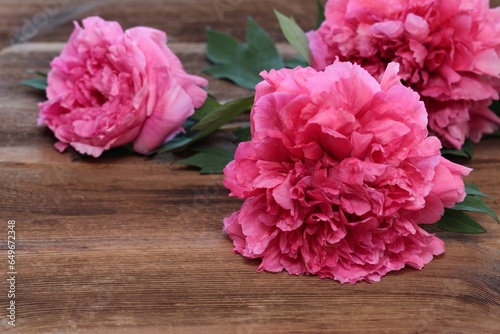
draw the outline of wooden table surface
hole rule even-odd
[[[223,176],[201,176],[196,171],[170,164],[168,155],[147,159],[138,156],[76,160],[71,152],[60,154],[53,148],[54,140],[50,132],[36,126],[37,104],[44,97],[32,89],[19,86],[19,80],[31,77],[29,69],[47,70],[49,61],[57,54],[61,46],[71,30],[69,22],[36,37],[21,47],[9,47],[8,34],[35,16],[42,3],[60,4],[60,10],[85,1],[25,1],[3,0],[0,4],[0,71],[0,255],[0,333],[334,333],[496,333],[500,327],[500,226],[487,217],[477,216],[489,233],[478,235],[463,235],[438,231],[437,235],[446,242],[446,252],[421,270],[406,269],[386,275],[379,283],[347,285],[310,276],[290,276],[286,274],[256,273],[258,261],[250,261],[232,253],[232,244],[222,231],[222,219],[239,208],[240,201],[229,197],[221,182]],[[296,16],[304,26],[312,25],[315,8],[314,1],[306,5],[300,0],[186,1],[124,1],[93,8],[90,13],[118,20],[126,26],[147,25],[167,30],[174,42],[172,46],[190,72],[200,74],[206,63],[203,53],[204,28],[207,24],[242,36],[244,18],[250,13],[277,38],[280,34],[269,10],[273,7]],[[500,139],[487,139],[477,146],[475,160],[466,163],[475,170],[467,179],[500,201]],[[16,328],[7,325],[8,267],[6,249],[8,219],[16,221]],[[249,94],[227,83],[210,79],[209,91],[221,100]],[[234,4],[221,21],[213,6],[218,2]],[[500,214],[500,205],[490,202],[493,209]]]

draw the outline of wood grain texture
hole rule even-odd
[[[307,30],[314,28],[316,13],[316,1],[284,0],[98,0],[0,0],[0,48],[10,45],[17,40],[42,41],[66,41],[73,27],[72,21],[92,15],[98,15],[108,20],[118,20],[124,28],[141,25],[153,27],[167,31],[172,42],[201,42],[205,40],[204,32],[207,26],[233,34],[242,39],[246,31],[244,21],[247,16],[253,16],[259,23],[268,27],[272,37],[279,41],[284,40],[274,16],[273,8],[295,18],[301,27]],[[490,7],[500,6],[500,0],[490,0]]]
[[[222,176],[201,176],[195,171],[170,163],[168,155],[154,158],[128,157],[76,160],[71,153],[59,154],[53,147],[54,140],[49,131],[36,127],[37,104],[44,96],[16,83],[31,76],[26,69],[47,69],[47,64],[57,53],[58,45],[40,44],[5,50],[0,55],[0,255],[0,333],[297,333],[496,333],[499,327],[500,307],[500,226],[487,217],[477,216],[489,232],[481,235],[464,235],[435,231],[446,243],[447,252],[430,263],[421,271],[406,269],[386,275],[379,283],[346,285],[309,276],[291,276],[287,274],[256,273],[258,261],[250,261],[231,253],[232,244],[222,231],[222,219],[238,209],[240,201],[229,197],[221,182]],[[500,139],[487,139],[477,146],[475,161],[466,163],[476,169],[467,179],[500,201]],[[6,324],[7,291],[6,276],[7,268],[6,243],[7,219],[15,219],[17,236],[16,328],[12,329]],[[172,44],[189,72],[199,74],[206,64],[203,54],[203,44]],[[226,82],[210,79],[210,92],[221,100],[249,94]],[[118,14],[128,22],[142,19],[127,12]],[[500,205],[491,202],[493,209],[500,214]]]
[[[0,47],[10,45],[14,40],[30,38],[30,41],[66,41],[73,28],[72,21],[92,15],[98,15],[108,20],[117,20],[125,28],[144,25],[161,29],[167,32],[171,42],[203,42],[205,38],[205,30],[207,26],[233,34],[240,38],[244,37],[246,25],[245,21],[247,16],[253,16],[259,23],[268,27],[271,34],[277,41],[284,41],[283,37],[278,28],[278,24],[273,12],[274,8],[288,15],[293,15],[304,29],[312,29],[315,22],[316,14],[316,1],[288,0],[135,0],[95,0],[91,1],[77,0],[0,0]]]

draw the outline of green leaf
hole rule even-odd
[[[297,51],[306,61],[309,64],[311,64],[311,56],[308,39],[305,33],[299,26],[293,18],[285,16],[275,9],[275,14],[277,17],[282,31],[284,35],[287,40]]]
[[[181,135],[173,138],[165,143],[159,148],[155,150],[148,153],[147,155],[151,155],[175,150],[183,148],[193,143],[193,142],[192,138]]]
[[[216,65],[208,68],[203,71],[217,79],[227,79],[234,82],[235,84],[239,86],[250,90],[254,90],[256,85],[263,79],[256,72],[248,71],[248,69],[237,64],[234,65],[230,64],[224,65]]]
[[[464,143],[464,144],[460,150],[448,149],[443,148],[441,151],[442,155],[446,155],[447,156],[463,158],[468,159],[472,159],[472,158],[474,154],[474,146],[473,142],[469,139],[466,139]]]
[[[460,211],[456,211],[448,209],[445,209],[444,215],[438,222],[434,224],[437,227],[447,231],[472,234],[484,233],[487,231],[471,217],[465,213]]]
[[[211,112],[207,114],[195,125],[190,130],[199,130],[201,134],[209,134],[214,132],[221,126],[227,123],[245,111],[249,110],[252,106],[254,101],[254,96],[247,97],[231,101],[223,105],[220,105]]]
[[[263,28],[259,26],[253,18],[249,17],[248,20],[248,26],[246,36],[248,48],[244,54],[245,62],[249,69],[260,72],[263,70],[278,69],[283,68],[284,66],[283,60],[277,49],[274,41],[268,33]]]
[[[465,233],[481,233],[486,232],[475,219],[465,213],[464,211],[483,213],[488,215],[500,223],[498,216],[491,209],[488,205],[484,203],[481,197],[486,197],[491,199],[491,197],[480,191],[476,185],[472,184],[465,184],[465,190],[467,194],[464,200],[453,207],[445,210],[445,212],[441,220],[435,224],[438,227],[449,231]]]
[[[318,13],[315,29],[318,29],[321,25],[326,19],[325,14],[325,7],[321,1],[319,0],[317,0],[317,5]]]
[[[207,29],[207,48],[206,53],[207,57],[211,62],[219,64],[227,64],[236,63],[241,55],[245,51],[245,46],[241,44],[237,39],[226,33],[210,29]]]
[[[499,116],[500,116],[500,100],[495,100],[497,101],[493,101],[493,102],[490,106],[489,108]]]
[[[249,126],[245,126],[233,132],[234,135],[242,142],[251,140],[251,131]]]
[[[263,29],[249,16],[247,26],[246,43],[239,43],[235,38],[225,33],[207,29],[207,58],[216,65],[209,67],[203,71],[217,78],[230,80],[241,87],[253,90],[256,84],[263,80],[258,74],[264,70],[279,69],[284,67],[284,62],[277,50],[274,42],[267,32]]]
[[[205,102],[200,108],[196,109],[194,114],[190,117],[190,120],[197,121],[201,120],[205,116],[213,111],[217,108],[221,106],[221,104],[216,101],[213,97],[209,96],[208,96]]]
[[[101,159],[107,157],[117,157],[128,156],[136,154],[138,154],[133,150],[132,145],[124,145],[104,151],[100,157]],[[96,159],[87,155],[86,157],[90,157],[93,159],[91,160]]]
[[[46,90],[47,86],[48,88],[47,78],[45,77],[41,77],[43,78],[39,78],[29,79],[21,81],[21,84],[24,85],[29,86],[36,89],[42,90]]]
[[[495,100],[497,101],[493,101],[489,108],[498,116],[500,117],[500,100]],[[500,130],[497,130],[497,131],[493,133],[486,136],[487,137],[500,138]]]
[[[217,131],[221,126],[231,121],[240,114],[252,108],[254,97],[250,96],[240,99],[234,100],[222,105],[215,101],[207,102],[201,107],[205,109],[194,116],[199,119],[196,123],[185,131],[164,144],[161,147],[154,151],[149,153],[149,155],[153,154],[182,149],[187,147]]]
[[[443,149],[442,148],[441,153],[443,156],[456,157],[461,158],[470,159],[470,157],[467,153],[462,150]]]
[[[45,78],[48,77],[48,72],[37,70],[31,69],[27,69],[26,72],[29,73],[33,73]]]
[[[198,153],[197,153],[190,157],[185,159],[177,160],[176,163],[185,164],[191,166],[195,166],[201,168],[200,173],[203,174],[217,174],[222,173],[223,169],[228,163],[234,159],[234,152],[220,148],[214,147],[207,147],[209,148],[197,149]]]
[[[307,61],[301,56],[299,54],[298,56],[290,58],[284,59],[285,67],[290,68],[294,68],[298,66],[303,67],[307,67],[308,65]]]
[[[489,199],[493,200],[494,199],[490,196],[480,191],[476,185],[472,183],[468,183],[470,184],[465,184],[465,190],[467,194],[467,195],[471,195],[489,198]]]
[[[472,195],[467,195],[463,201],[454,205],[450,210],[461,211],[476,212],[483,213],[488,215],[494,219],[500,224],[500,221],[498,217],[480,197]]]

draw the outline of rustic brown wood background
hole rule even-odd
[[[0,0],[0,77],[0,333],[371,333],[497,333],[500,326],[500,227],[490,218],[478,216],[489,233],[480,235],[462,235],[437,231],[437,235],[446,241],[447,251],[420,271],[405,269],[388,275],[376,284],[343,285],[314,277],[254,272],[259,264],[231,253],[232,244],[222,231],[222,219],[240,206],[221,185],[222,176],[203,176],[182,166],[170,165],[168,155],[154,158],[128,157],[76,160],[71,153],[59,154],[53,147],[54,139],[48,130],[36,127],[37,104],[44,96],[31,89],[17,85],[20,80],[31,77],[30,69],[47,70],[49,61],[57,54],[60,45],[48,42],[64,42],[73,28],[69,22],[38,33],[26,46],[10,47],[13,32],[28,21],[44,23],[42,12],[51,12],[58,21],[84,3],[102,4],[86,12],[75,12],[77,20],[92,13],[120,21],[124,26],[147,25],[167,30],[176,51],[189,71],[200,74],[206,64],[203,54],[204,29],[208,25],[243,37],[245,16],[252,15],[278,40],[283,41],[270,9],[274,7],[296,17],[302,26],[313,27],[316,3],[296,0],[278,1],[253,0],[197,1],[119,1],[114,3],[61,0],[32,1]],[[468,179],[500,201],[500,139],[488,139],[478,145],[475,160],[466,164],[476,169]],[[15,218],[17,235],[16,328],[7,325],[7,222]],[[210,92],[221,100],[248,94],[226,82],[210,80]],[[233,5],[221,16],[215,11],[214,3]],[[500,205],[491,202],[492,208],[500,214]]]

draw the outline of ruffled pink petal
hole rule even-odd
[[[240,210],[224,220],[224,230],[233,241],[234,251],[245,257],[262,259],[258,271],[278,272],[285,270],[292,275],[309,274],[337,280],[342,283],[375,282],[389,272],[408,266],[420,269],[444,251],[444,242],[421,229],[418,225],[436,223],[441,217],[445,209],[464,199],[465,194],[463,178],[471,169],[451,163],[440,156],[441,145],[437,137],[428,137],[426,110],[417,93],[399,83],[398,64],[390,64],[378,82],[359,66],[337,61],[320,72],[305,68],[285,69],[262,74],[265,81],[257,85],[256,98],[251,114],[252,140],[238,145],[234,160],[226,166],[224,184],[233,195],[245,200]]]

